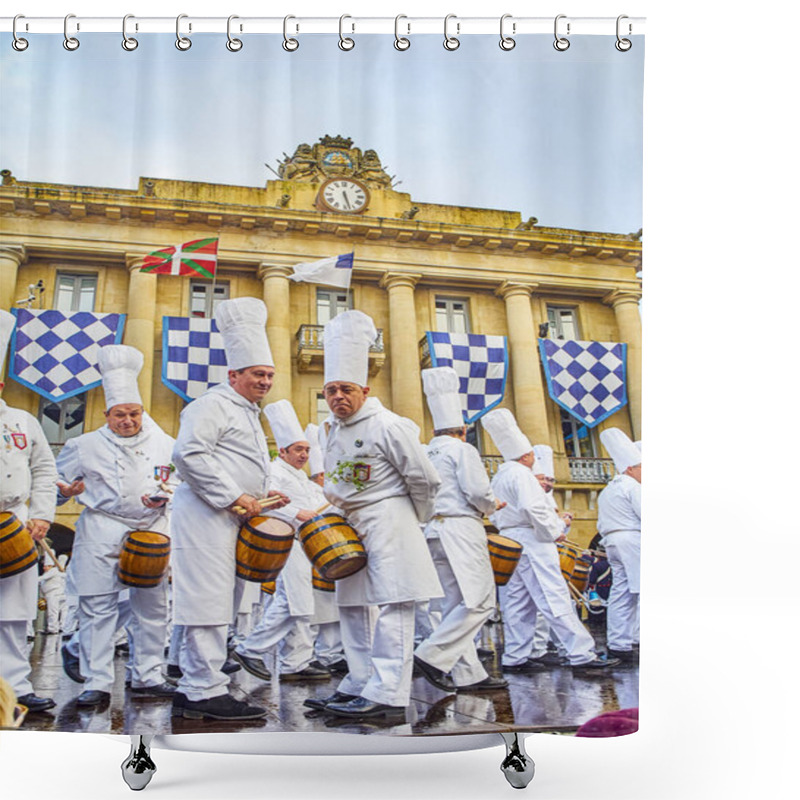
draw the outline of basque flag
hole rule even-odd
[[[193,241],[156,251],[147,256],[141,269],[142,272],[157,274],[213,278],[217,268],[218,237]]]
[[[294,281],[314,283],[349,289],[353,266],[354,253],[352,253],[326,258],[312,262],[295,264],[293,274],[288,277]]]

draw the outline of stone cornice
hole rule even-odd
[[[617,287],[602,298],[603,303],[614,308],[626,304],[631,304],[638,305],[642,297],[641,291],[637,291],[626,288]]]
[[[359,241],[453,250],[565,261],[597,261],[635,267],[641,264],[641,242],[630,235],[593,232],[536,226],[528,230],[474,226],[452,223],[418,221],[397,218],[341,215],[268,206],[241,205],[208,201],[176,200],[142,195],[132,190],[104,191],[92,188],[18,183],[0,188],[0,214],[44,219],[55,218],[72,223],[106,221],[135,225],[208,228],[220,233],[227,229],[265,234],[289,233],[310,236],[334,236]]]
[[[529,299],[536,288],[539,285],[535,283],[521,283],[510,281],[505,281],[495,289],[495,294],[505,300],[518,296],[523,296]]]
[[[27,249],[24,245],[8,244],[2,244],[0,247],[0,259],[16,261],[17,267],[26,262],[28,255]]]
[[[293,273],[292,267],[286,265],[271,263],[267,261],[259,263],[258,270],[258,277],[263,281],[272,278],[283,278],[288,281],[289,276]]]

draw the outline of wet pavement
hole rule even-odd
[[[445,694],[420,677],[413,679],[412,702],[403,721],[374,720],[359,722],[334,718],[327,714],[305,708],[302,701],[311,696],[326,696],[335,690],[340,678],[306,683],[265,683],[242,670],[231,676],[230,692],[239,699],[246,699],[267,709],[267,718],[248,722],[214,722],[171,717],[171,700],[133,697],[124,689],[125,655],[115,656],[116,683],[109,704],[93,708],[77,708],[75,700],[83,688],[69,679],[62,670],[60,653],[61,636],[38,634],[31,647],[32,681],[37,694],[53,698],[58,705],[48,713],[29,714],[22,727],[26,730],[78,731],[123,734],[146,733],[163,734],[232,732],[333,731],[365,734],[428,735],[487,733],[515,730],[572,733],[584,722],[604,712],[638,706],[638,666],[625,666],[605,671],[602,675],[576,676],[569,667],[554,667],[530,675],[505,674],[509,688],[484,694]],[[494,651],[493,660],[484,662],[490,674],[500,676],[499,654],[501,647],[502,625],[494,625],[484,628],[484,646]],[[602,631],[592,631],[600,650],[604,649]]]

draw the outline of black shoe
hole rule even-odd
[[[231,654],[230,660],[236,663],[237,668],[244,668],[248,673],[265,681],[271,681],[271,674],[260,658],[255,658],[246,656],[234,650]],[[224,666],[222,671],[225,672]]]
[[[616,658],[604,658],[599,656],[589,662],[571,666],[573,673],[584,674],[595,674],[607,669],[619,666],[622,662]]]
[[[122,643],[115,646],[114,651],[115,656],[129,655],[130,650],[129,649],[129,645],[126,643]]]
[[[513,665],[502,665],[502,670],[504,673],[517,674],[531,674],[540,672],[548,667],[536,659],[529,659],[521,664]]]
[[[200,701],[190,701],[178,692],[174,699],[180,700],[177,704],[173,701],[172,716],[181,716],[188,719],[240,720],[257,719],[265,717],[267,713],[266,709],[256,706],[251,706],[244,702],[237,700],[230,695],[226,694]]]
[[[168,664],[166,671],[166,677],[169,679],[179,680],[182,677],[183,673],[182,669],[178,665],[172,664]]]
[[[314,710],[324,710],[329,703],[345,703],[357,699],[358,696],[348,694],[336,691],[334,694],[324,698],[312,697],[303,701],[303,705]]]
[[[455,686],[452,680],[447,674],[424,661],[418,657],[414,655],[414,666],[425,679],[435,687],[447,692],[451,692],[455,691]]]
[[[71,680],[78,683],[85,683],[85,678],[80,672],[80,663],[79,658],[73,656],[68,650],[66,646],[61,647],[62,664],[64,671]]]
[[[155,686],[139,687],[131,687],[130,691],[132,695],[142,697],[165,697],[172,698],[175,693],[175,688],[168,683],[164,682]]]
[[[493,650],[487,648],[479,647],[476,650],[479,659],[484,660],[492,659],[495,654]]]
[[[89,707],[101,705],[110,701],[110,693],[108,692],[96,690],[86,690],[77,697],[76,702],[77,705],[83,707]]]
[[[307,681],[326,680],[332,677],[332,673],[326,668],[317,668],[310,665],[305,668],[297,672],[291,673],[281,673],[278,679],[282,682],[294,682]]]
[[[229,657],[225,662],[220,670],[225,674],[232,674],[239,671],[242,668],[241,665],[231,658]]]
[[[30,713],[42,712],[53,708],[56,704],[54,700],[50,698],[39,697],[34,693],[28,693],[17,698],[17,702],[27,708]]]
[[[324,710],[336,716],[357,719],[375,717],[395,717],[405,719],[406,707],[398,707],[374,702],[363,697],[359,697],[344,703],[329,703]]]
[[[607,658],[615,658],[624,664],[632,664],[638,661],[638,651],[630,650],[626,651],[616,650],[611,648],[607,648]]]
[[[460,693],[481,692],[495,691],[504,689],[508,687],[508,682],[501,678],[497,678],[490,676],[478,682],[468,685],[456,687],[456,692]]]
[[[557,652],[548,652],[539,657],[527,659],[529,663],[539,664],[546,668],[547,667],[554,667],[563,666],[568,662],[560,657]]]
[[[335,662],[327,667],[333,674],[342,675],[346,675],[349,671],[349,666],[346,660],[342,659]]]

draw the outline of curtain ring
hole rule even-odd
[[[444,20],[444,38],[443,47],[449,51],[454,51],[458,49],[460,45],[460,40],[455,36],[450,36],[448,32],[449,19],[457,19],[456,14],[447,14]],[[460,23],[456,22],[456,34],[460,33]]]
[[[27,49],[29,45],[28,40],[17,35],[17,21],[20,19],[25,19],[24,15],[17,15],[13,17],[12,30],[13,37],[12,46],[16,51],[21,52]]]
[[[299,42],[297,39],[288,37],[288,21],[296,19],[297,18],[291,15],[284,16],[283,31],[283,36],[284,40],[282,44],[283,49],[289,52],[293,52],[299,48]],[[299,31],[299,24],[296,29]]]
[[[622,52],[626,52],[631,49],[632,43],[630,39],[620,37],[620,24],[622,19],[629,19],[627,15],[621,15],[617,18],[616,25],[616,39],[615,46],[618,51]],[[632,30],[630,23],[628,25],[628,33],[631,34]]]
[[[231,32],[231,21],[240,18],[236,15],[232,15],[228,17],[227,24],[227,38],[226,47],[231,52],[237,52],[242,49],[244,43],[240,39],[232,37]]]
[[[403,19],[407,19],[407,15],[398,15],[395,19],[395,36],[394,47],[399,51],[406,51],[411,45],[410,39],[399,36],[399,20]],[[408,33],[410,34],[410,24],[407,22]]]
[[[128,14],[123,17],[122,26],[122,40],[121,45],[123,49],[129,52],[134,51],[138,46],[138,39],[127,36],[127,20],[136,18],[132,14]]]
[[[179,14],[176,19],[176,40],[175,44],[176,48],[182,51],[187,51],[192,45],[192,41],[187,37],[182,36],[180,28],[181,20],[188,18],[188,14]],[[191,24],[190,29],[191,31]]]
[[[339,20],[339,40],[338,45],[341,50],[345,51],[349,51],[353,49],[355,45],[354,39],[343,36],[343,24],[345,19],[352,19],[351,15],[342,15]],[[352,23],[352,30],[354,31],[355,27]]]
[[[565,14],[560,14],[555,17],[554,26],[554,34],[555,38],[554,45],[555,49],[561,52],[566,51],[570,46],[570,42],[567,38],[559,36],[558,27],[559,20],[568,18]],[[570,24],[568,21],[567,26],[567,36],[570,32]]]
[[[68,29],[68,23],[70,19],[73,19],[77,16],[74,14],[67,14],[64,19],[64,39],[63,46],[67,51],[76,51],[80,45],[79,39],[69,36]],[[76,30],[80,28],[76,28]]]
[[[499,47],[505,51],[513,50],[516,45],[515,39],[510,36],[506,36],[504,33],[504,24],[506,19],[512,18],[512,14],[503,14],[500,20],[500,38]],[[512,21],[512,33],[516,33],[516,25]]]

